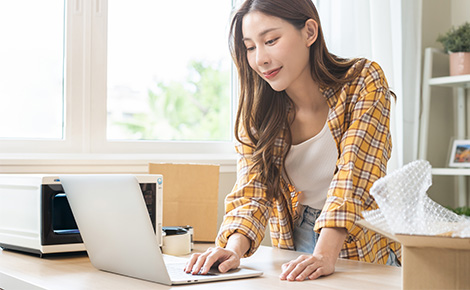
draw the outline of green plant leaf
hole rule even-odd
[[[470,52],[470,22],[466,22],[457,28],[453,27],[444,35],[439,35],[437,39],[438,42],[442,43],[446,52]]]

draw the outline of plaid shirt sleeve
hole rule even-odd
[[[391,96],[384,74],[379,65],[373,62],[367,62],[360,77],[336,94],[337,99],[334,114],[330,116],[329,123],[333,136],[337,140],[339,156],[337,163],[337,169],[329,189],[326,203],[320,216],[315,223],[315,231],[320,232],[321,228],[328,227],[345,227],[348,231],[350,241],[354,246],[354,252],[369,252],[375,255],[379,252],[383,252],[381,256],[388,257],[388,242],[383,241],[378,244],[373,242],[369,243],[365,237],[368,233],[360,227],[356,225],[356,221],[361,218],[361,211],[376,209],[377,205],[369,191],[375,181],[386,174],[386,165],[391,153],[391,139],[389,127]],[[345,256],[352,257],[351,253],[345,253]],[[378,242],[384,238],[375,237]],[[363,244],[362,249],[358,248],[358,244]],[[376,256],[371,260],[377,260]],[[358,243],[358,239],[363,241]],[[364,253],[358,255],[365,256]]]
[[[236,232],[242,234],[251,240],[251,245],[245,256],[249,256],[253,254],[259,246],[264,237],[266,228],[272,209],[272,202],[267,200],[265,193],[266,189],[265,185],[259,181],[259,174],[249,170],[252,164],[251,157],[253,152],[252,148],[243,144],[237,144],[236,149],[239,155],[237,166],[237,181],[231,193],[226,197],[225,202],[226,213],[217,238],[216,243],[218,246],[225,247],[230,236]]]

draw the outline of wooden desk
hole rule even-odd
[[[226,290],[273,289],[324,289],[401,289],[401,268],[389,266],[372,264],[340,259],[336,265],[336,272],[332,275],[311,281],[295,282],[280,281],[279,277],[282,264],[298,257],[299,253],[297,252],[262,246],[253,256],[242,260],[242,265],[261,270],[265,273],[262,277],[219,282],[206,283],[172,287],[100,271],[94,268],[85,254],[80,255],[58,256],[42,258],[12,251],[0,251],[0,288],[11,289],[26,289],[100,289],[193,289],[222,289]],[[195,251],[203,251],[211,245],[208,244],[197,244]],[[165,259],[171,262],[179,259],[171,256],[166,256]],[[6,288],[10,285],[14,287]]]

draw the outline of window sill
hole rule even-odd
[[[237,156],[234,154],[25,154],[14,153],[10,154],[0,154],[0,173],[128,173],[143,174],[148,172],[148,163],[185,163],[208,164],[216,164],[220,165],[220,172],[236,172],[236,166]]]

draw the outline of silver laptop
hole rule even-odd
[[[261,271],[243,268],[223,273],[212,271],[210,275],[197,275],[187,274],[183,271],[184,263],[175,264],[171,263],[165,264],[137,179],[132,175],[115,174],[111,175],[97,174],[86,175],[59,175],[60,180],[68,200],[90,259],[93,266],[101,270],[168,285],[195,283],[254,277],[262,275]]]

